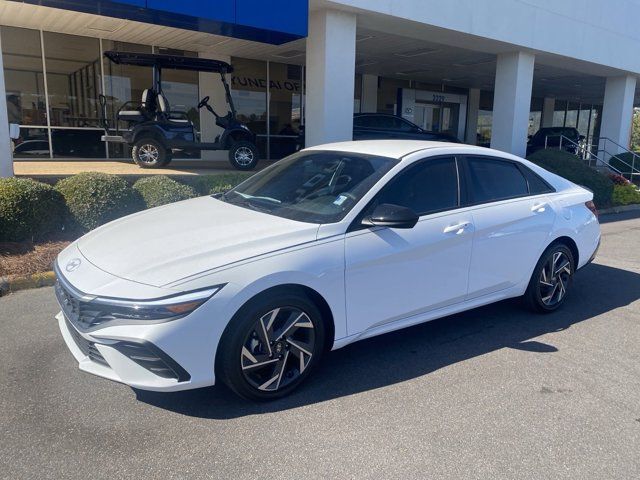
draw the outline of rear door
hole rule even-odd
[[[556,215],[546,196],[554,190],[536,174],[518,162],[493,157],[467,156],[465,160],[465,172],[469,198],[473,209],[473,221],[475,228],[470,266],[468,299],[496,292],[516,285],[528,279],[538,259],[541,249],[545,246],[555,221]]]

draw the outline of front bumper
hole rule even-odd
[[[195,378],[179,363],[163,350],[150,341],[121,335],[130,333],[125,326],[101,329],[90,333],[84,333],[79,330],[60,312],[56,317],[63,338],[69,349],[79,364],[79,369],[98,376],[144,390],[163,391],[178,391],[214,384],[213,367],[210,375],[199,373],[199,378]],[[153,335],[153,331],[148,331],[146,335]]]

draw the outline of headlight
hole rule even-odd
[[[95,317],[94,324],[114,320],[130,320],[139,321],[176,319],[188,315],[217,293],[223,285],[218,285],[209,288],[169,297],[147,301],[123,300],[97,297],[83,305],[83,314]]]

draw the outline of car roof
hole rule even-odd
[[[361,140],[359,141],[350,141],[333,143],[315,146],[305,149],[305,151],[337,151],[382,156],[397,159],[402,159],[411,154],[426,151],[442,150],[445,154],[466,154],[489,155],[505,158],[522,160],[517,157],[503,152],[486,148],[456,143],[434,141],[412,140]]]

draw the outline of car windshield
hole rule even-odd
[[[332,223],[340,221],[366,193],[374,185],[398,162],[396,159],[355,153],[324,151],[308,151],[292,155],[263,170],[228,192],[218,198],[227,203],[294,220],[318,224],[325,223]]]

